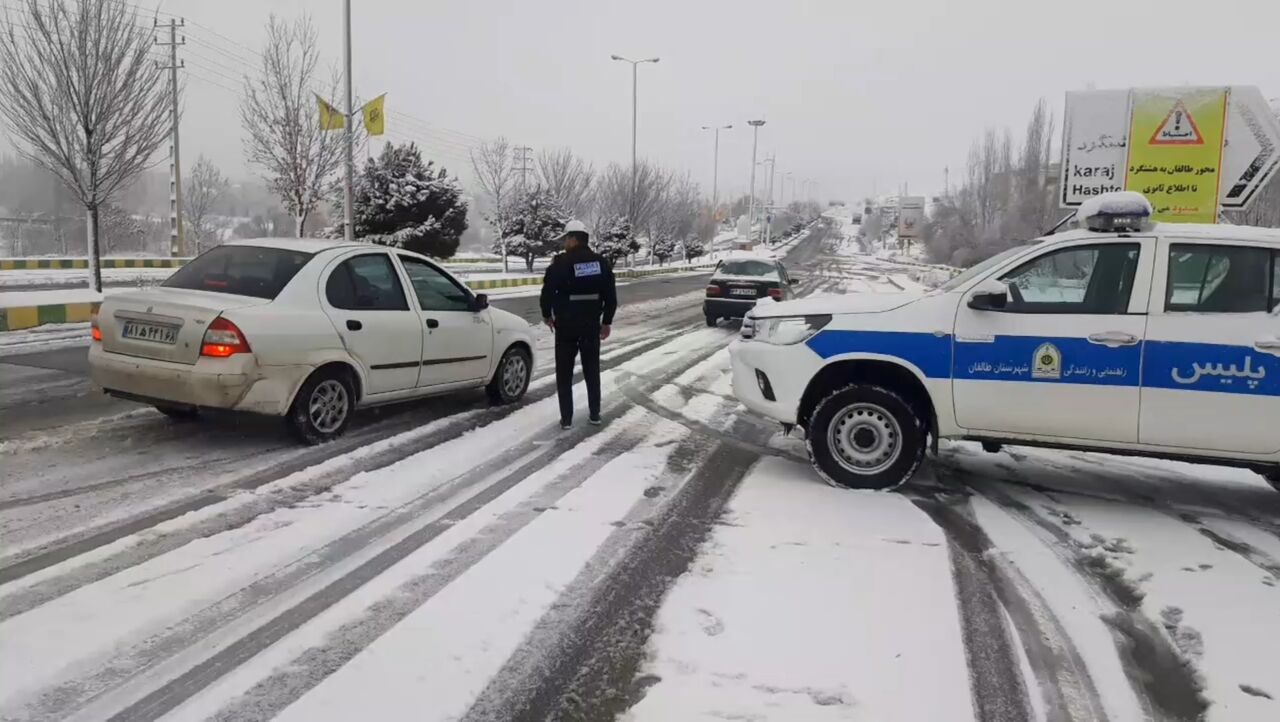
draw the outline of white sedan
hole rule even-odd
[[[356,408],[484,386],[494,403],[515,403],[527,390],[534,363],[533,329],[522,318],[493,307],[439,266],[418,254],[379,246],[319,240],[247,240],[216,247],[178,270],[158,288],[107,296],[93,322],[89,361],[92,381],[110,395],[151,404],[172,417],[189,417],[208,407],[286,417],[290,427],[307,443],[320,443],[342,434]]]

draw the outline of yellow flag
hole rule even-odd
[[[320,124],[321,130],[336,130],[345,128],[345,117],[335,108],[318,95],[316,95],[319,111]]]
[[[385,94],[383,94],[365,104],[362,108],[364,126],[368,134],[372,136],[382,135],[384,132],[384,106]]]

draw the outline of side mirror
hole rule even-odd
[[[994,279],[990,279],[979,284],[969,294],[968,307],[975,310],[994,311],[1006,309],[1009,295],[1008,288],[1004,283]]]
[[[473,298],[472,305],[472,312],[478,312],[483,311],[489,307],[489,297],[485,294],[478,294]]]

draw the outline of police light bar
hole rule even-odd
[[[1153,210],[1151,204],[1142,194],[1132,191],[1122,191],[1102,194],[1084,202],[1077,211],[1077,224],[1082,224],[1091,231],[1104,232],[1136,232],[1149,228]]]

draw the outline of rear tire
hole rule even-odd
[[[154,408],[175,422],[188,422],[197,420],[200,415],[198,408],[191,406],[176,406],[162,405],[156,404]]]
[[[705,317],[707,327],[716,327],[718,323],[718,318],[709,315]]]
[[[913,407],[894,391],[879,386],[854,384],[835,390],[818,404],[812,415],[806,436],[812,462],[821,475],[833,485],[848,488],[884,490],[897,487],[911,478],[923,459],[927,440],[926,424]]]
[[[520,347],[511,347],[504,354],[492,379],[486,387],[486,391],[492,403],[499,405],[504,405],[517,402],[524,396],[530,383],[532,368],[529,352]]]
[[[344,433],[354,412],[356,396],[349,372],[336,368],[316,370],[302,385],[286,418],[290,430],[306,445],[316,445],[332,440]]]

